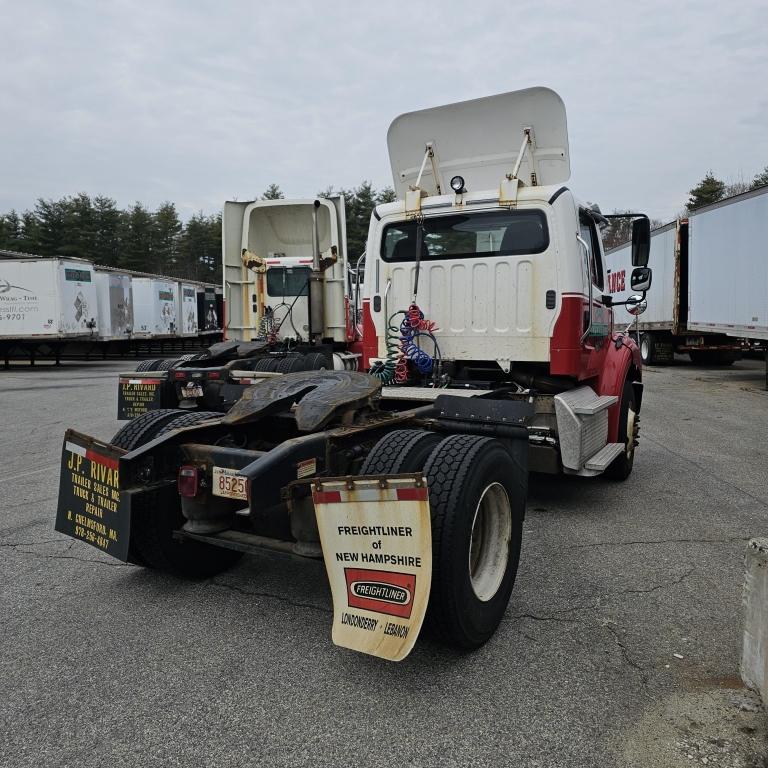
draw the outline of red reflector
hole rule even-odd
[[[194,466],[185,465],[180,467],[178,475],[178,490],[180,495],[187,498],[193,498],[197,495],[198,489],[198,468]]]
[[[186,377],[186,373],[182,371],[176,371],[174,374],[174,378],[177,380],[184,380]]]
[[[427,499],[427,489],[424,487],[419,487],[415,488],[402,488],[396,490],[397,499],[400,501],[413,500],[421,501]]]
[[[220,379],[221,374],[217,371],[210,371],[208,374],[208,379],[211,380],[216,380]]]

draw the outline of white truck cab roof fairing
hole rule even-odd
[[[387,139],[394,186],[399,198],[403,198],[410,185],[415,183],[421,169],[426,147],[431,144],[436,158],[437,184],[430,163],[426,163],[419,186],[431,195],[449,192],[449,181],[453,175],[462,175],[467,191],[498,189],[500,181],[512,172],[519,154],[525,128],[532,128],[532,152],[525,151],[517,176],[526,184],[531,184],[534,172],[537,185],[564,184],[570,177],[570,167],[565,106],[558,94],[547,88],[536,87],[402,114],[391,123]]]

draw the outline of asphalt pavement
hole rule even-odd
[[[761,361],[742,361],[729,368],[702,368],[679,361],[672,367],[646,368],[640,439],[633,475],[625,481],[532,477],[521,565],[509,610],[496,636],[479,651],[463,656],[424,639],[399,665],[334,647],[330,637],[331,601],[322,563],[273,555],[246,557],[236,568],[207,582],[189,583],[119,562],[53,531],[62,436],[68,425],[107,440],[116,430],[116,375],[126,363],[98,362],[0,370],[0,765],[5,766],[469,766],[765,766],[767,720],[758,699],[739,683],[744,547],[751,536],[768,535],[768,400]]]

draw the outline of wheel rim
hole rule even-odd
[[[511,507],[506,490],[500,483],[492,483],[485,488],[478,503],[473,521],[469,550],[468,565],[471,586],[478,599],[485,602],[493,598],[500,586],[508,567],[509,557],[509,548],[512,532],[512,520]]]
[[[644,360],[648,360],[650,356],[650,343],[647,337],[645,335],[641,340],[641,356]]]

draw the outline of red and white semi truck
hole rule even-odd
[[[124,560],[194,578],[211,575],[233,565],[243,553],[267,549],[324,559],[334,601],[333,639],[337,644],[398,661],[411,650],[425,619],[447,643],[470,650],[489,640],[504,615],[518,570],[529,471],[625,479],[633,469],[643,388],[639,350],[623,327],[615,327],[600,232],[602,217],[572,194],[565,108],[556,92],[534,88],[402,115],[390,127],[388,144],[399,201],[377,207],[371,218],[364,289],[361,370],[275,372],[257,384],[240,384],[240,396],[225,413],[157,409],[130,421],[108,442],[68,430],[63,451],[57,529]],[[650,283],[648,218],[639,215],[633,222],[632,308],[638,312]],[[313,333],[326,311],[320,280],[309,296],[309,341],[324,341]],[[248,330],[247,307],[237,316],[229,300],[229,322]],[[312,278],[320,273],[322,246],[315,246]],[[252,250],[241,237],[240,259]]]

